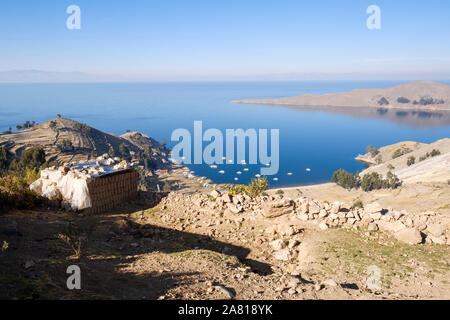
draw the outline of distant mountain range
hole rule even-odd
[[[423,81],[417,81],[415,82],[401,85],[385,89],[359,89],[348,92],[321,95],[307,94],[293,97],[270,99],[258,99],[236,100],[232,102],[236,103],[263,104],[276,105],[306,107],[366,107],[408,109],[429,110],[450,110],[450,86],[439,82]]]
[[[53,82],[59,83],[94,82],[111,82],[126,81],[126,78],[118,75],[102,76],[86,73],[76,71],[70,72],[55,72],[36,70],[11,70],[9,71],[0,71],[0,83],[55,83]]]
[[[199,74],[181,75],[175,75],[171,74],[156,76],[158,75],[121,75],[117,74],[103,75],[98,75],[76,71],[68,72],[58,72],[39,70],[9,70],[7,71],[0,71],[0,83],[56,83],[95,82],[139,82],[162,81],[389,81],[396,80],[413,81],[418,79],[427,80],[450,80],[450,73],[361,73],[335,73],[313,72],[299,72],[279,73],[236,75],[203,75]]]

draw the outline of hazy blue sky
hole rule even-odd
[[[100,74],[120,74],[129,76],[159,79],[204,76],[226,76],[302,72],[340,73],[344,72],[393,73],[415,72],[420,73],[450,73],[450,1],[436,0],[419,1],[381,0],[362,1],[348,0],[278,0],[274,1],[258,0],[147,0],[96,0],[48,1],[0,0],[0,70],[31,69],[58,71],[79,71]],[[368,30],[366,26],[366,8],[374,3],[381,8],[382,30]],[[81,9],[81,30],[67,30],[66,25],[66,7],[76,3]]]

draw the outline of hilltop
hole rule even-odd
[[[405,84],[385,89],[357,89],[350,92],[320,95],[309,94],[291,97],[274,99],[256,99],[234,100],[233,103],[264,104],[275,105],[298,106],[310,106],[323,107],[327,106],[340,107],[365,107],[388,108],[410,109],[425,110],[450,110],[450,86],[438,82],[424,81],[418,81],[411,83]]]
[[[62,118],[56,118],[21,131],[9,134],[0,135],[0,147],[6,147],[13,156],[18,157],[25,149],[35,146],[39,146],[43,148],[48,162],[56,161],[62,163],[85,161],[99,155],[106,153],[111,153],[112,149],[116,153],[120,152],[120,146],[124,144],[132,156],[144,150],[145,146],[149,146],[153,160],[160,164],[166,163],[166,161],[168,151],[160,143],[145,135],[137,132],[128,132],[121,136],[103,132],[87,125],[70,119]]]

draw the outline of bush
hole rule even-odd
[[[0,209],[16,208],[17,209],[31,209],[44,202],[44,200],[29,189],[29,185],[26,180],[26,178],[22,178],[10,175],[0,178]]]
[[[122,143],[119,147],[119,153],[121,157],[122,158],[128,161],[132,160],[131,159],[130,152],[125,143]]]
[[[370,143],[366,148],[366,151],[371,154],[372,157],[374,157],[378,155],[379,154],[379,150],[371,145]]]
[[[414,156],[409,156],[411,157],[408,157],[407,161],[407,165],[410,166],[414,164],[415,164],[415,160],[416,160]]]
[[[89,135],[91,131],[91,127],[88,126],[88,125],[80,123],[75,123],[73,127],[74,130],[79,132],[83,134],[84,135]]]
[[[382,97],[378,102],[378,103],[380,106],[389,105],[389,101],[384,97]]]
[[[70,152],[74,150],[74,149],[73,145],[71,141],[67,139],[65,139],[63,140],[57,144],[57,149],[61,152]]]
[[[269,186],[268,181],[266,177],[261,177],[263,178],[256,178],[252,179],[250,183],[247,186],[243,185],[233,185],[230,189],[229,194],[232,195],[243,194],[247,195],[251,197],[256,197],[261,195],[267,190]]]
[[[25,178],[29,172],[34,170],[37,174],[41,167],[45,162],[45,153],[42,147],[32,147],[22,152],[20,162],[15,159],[10,163],[8,171],[10,175],[13,175],[18,177]]]
[[[3,146],[0,150],[0,171],[2,171],[6,169],[7,168],[8,160],[8,150],[4,147]]]
[[[431,157],[434,157],[440,155],[441,153],[439,150],[435,149],[433,149],[430,154]]]
[[[376,172],[372,172],[363,176],[361,183],[361,187],[363,191],[368,192],[374,190],[378,190],[382,188],[383,186],[381,175]]]
[[[349,190],[358,186],[358,179],[351,173],[347,172],[342,169],[336,170],[333,174],[331,181],[335,183],[344,188]]]
[[[410,101],[408,98],[403,97],[399,97],[397,100],[398,103],[406,104],[411,102]]]
[[[399,158],[400,157],[404,155],[412,152],[412,150],[408,148],[401,148],[399,149],[398,149],[393,153],[392,158],[393,159]]]
[[[357,200],[352,204],[351,209],[362,208],[363,208],[363,202],[361,200]]]

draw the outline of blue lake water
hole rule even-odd
[[[367,145],[371,144],[378,147],[406,140],[413,140],[427,143],[450,136],[450,114],[445,112],[431,113],[375,109],[338,108],[322,110],[307,108],[303,110],[272,106],[232,104],[233,99],[284,97],[309,93],[320,94],[347,91],[359,88],[387,88],[402,82],[325,82],[292,82],[234,82],[212,83],[120,83],[98,84],[0,84],[0,130],[2,131],[28,120],[42,122],[56,117],[58,113],[104,131],[120,135],[128,129],[142,132],[160,141],[165,138],[171,147],[170,137],[173,130],[179,128],[193,129],[193,121],[203,120],[203,129],[216,128],[221,130],[241,128],[245,130],[251,128],[280,129],[280,169],[277,175],[278,181],[269,180],[272,187],[302,185],[329,181],[333,172],[340,168],[355,172],[365,167],[353,159],[357,154],[364,153]],[[242,165],[223,165],[213,170],[207,165],[190,165],[196,175],[205,176],[219,183],[227,182],[234,183],[237,176],[240,183],[246,183],[259,172],[261,165],[247,166],[250,170],[245,172]],[[236,171],[243,171],[241,176],[236,175]],[[218,170],[224,170],[226,174],[219,174]],[[312,169],[307,173],[306,168]],[[289,177],[288,172],[294,173]]]

